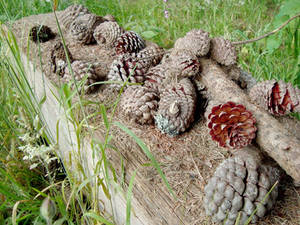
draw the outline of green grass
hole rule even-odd
[[[0,43],[0,139],[0,224],[4,223],[11,224],[15,221],[24,224],[42,224],[46,222],[40,217],[39,210],[43,199],[49,194],[57,206],[58,212],[55,218],[66,224],[92,224],[96,221],[112,225],[114,220],[107,215],[99,214],[93,200],[98,198],[94,190],[94,196],[88,199],[83,195],[85,189],[93,192],[90,184],[93,179],[102,185],[104,191],[106,187],[104,182],[93,178],[86,178],[83,183],[78,183],[69,176],[59,180],[51,176],[47,177],[37,169],[29,169],[33,162],[23,161],[24,153],[19,148],[28,145],[33,148],[39,148],[45,144],[37,141],[41,137],[49,141],[46,131],[40,132],[42,124],[36,125],[36,116],[39,115],[38,102],[30,102],[30,91],[26,87],[26,81],[19,74],[24,75],[21,64],[16,68],[11,67],[10,62],[6,60],[3,46],[5,41],[3,39]],[[280,11],[280,6],[285,1],[281,0],[242,1],[238,0],[218,1],[206,1],[192,0],[188,1],[170,0],[166,3],[161,0],[147,0],[143,1],[131,0],[114,0],[108,1],[82,0],[72,1],[60,0],[58,10],[63,9],[74,3],[83,4],[93,12],[100,15],[111,14],[115,16],[120,25],[129,30],[133,30],[139,33],[147,39],[167,48],[171,48],[177,38],[184,36],[186,32],[194,28],[200,28],[210,32],[211,37],[223,36],[233,41],[245,40],[262,35],[277,27],[274,18]],[[271,48],[269,38],[253,43],[238,47],[239,55],[239,62],[243,69],[250,72],[258,79],[269,79],[274,78],[292,82],[300,87],[300,80],[299,33],[296,28],[299,24],[299,18],[272,37],[276,40],[282,40],[276,48]],[[42,0],[0,0],[0,22],[6,22],[13,21],[29,15],[52,12],[52,4]],[[72,119],[74,127],[77,132],[78,143],[80,143],[82,123],[76,121],[72,111],[76,108],[81,108],[82,104],[74,105],[70,104],[72,98],[76,94],[67,85],[61,89],[61,96],[57,96],[67,111],[66,116]],[[109,167],[105,154],[105,150],[108,142],[99,144],[99,150],[103,157],[100,163],[104,163],[104,169]],[[112,122],[107,120],[105,107],[101,106],[99,114],[101,113],[108,131],[106,141],[110,139],[109,127]],[[131,208],[132,181],[127,196],[127,210]],[[49,166],[42,161],[38,159],[39,167],[47,171]],[[68,199],[60,189],[68,188],[71,194]],[[150,159],[159,172],[159,165],[150,153]],[[31,142],[19,138],[25,134],[33,138]],[[133,139],[138,138],[120,124],[122,129],[130,134]],[[169,18],[164,18],[164,10],[169,10]],[[104,170],[106,182],[111,179],[106,171]],[[19,201],[15,218],[13,209]],[[130,221],[130,211],[127,211],[127,222]],[[144,147],[144,152],[149,153],[148,149]],[[21,77],[18,84],[16,77]],[[19,50],[15,49],[15,57]],[[57,186],[55,182],[60,182]]]

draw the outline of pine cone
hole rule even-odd
[[[140,124],[152,124],[153,122],[153,116],[157,108],[158,104],[158,97],[156,93],[149,89],[145,87],[139,86],[131,86],[126,89],[122,95],[120,105],[126,115],[136,122]]]
[[[171,53],[169,59],[170,57],[170,63],[167,64],[168,68],[168,72],[171,76],[176,78],[189,77],[193,77],[199,73],[200,71],[200,65],[197,58],[191,51],[182,49],[174,49]]]
[[[78,61],[74,61],[71,65],[73,71],[74,77],[73,79],[73,77],[68,67],[66,67],[64,76],[62,79],[63,82],[68,83],[71,81],[75,81],[73,80],[75,79],[76,82],[80,81],[85,77],[87,76],[87,79],[85,83],[81,89],[80,90],[80,91],[84,91],[86,93],[90,93],[96,90],[98,88],[94,85],[92,86],[88,86],[90,85],[96,82],[97,82],[97,77],[94,70],[93,64],[87,62],[76,60]]]
[[[108,14],[103,17],[106,21],[115,22],[116,22],[116,20],[114,16],[110,14]]]
[[[64,27],[65,29],[69,29],[72,22],[80,15],[86,14],[90,14],[89,10],[85,7],[81,5],[75,4],[76,5],[72,5],[67,8],[62,12],[60,17],[59,18],[59,19],[61,23]]]
[[[80,15],[71,23],[70,28],[70,33],[75,42],[82,44],[90,44],[95,42],[93,35],[94,30],[99,24],[103,22],[103,18],[99,16],[92,14],[82,14],[84,15]]]
[[[56,41],[58,42],[55,42],[51,51],[51,68],[52,72],[57,74],[58,75],[63,76],[65,68],[67,65],[67,60],[63,44],[61,41]],[[71,54],[69,50],[66,45],[67,52],[71,63],[72,63],[73,59]]]
[[[242,105],[231,102],[226,102],[228,103],[218,105],[213,107],[211,111],[209,111],[209,106],[207,110],[211,113],[208,116],[208,127],[213,140],[217,141],[221,147],[234,148],[241,148],[246,146],[251,143],[252,139],[255,137],[255,133],[257,129],[254,125],[256,121],[251,112],[246,110],[246,108]]]
[[[136,33],[132,31],[127,31],[121,35],[117,40],[115,43],[115,50],[117,54],[130,53],[136,53],[143,49],[146,45],[144,40]]]
[[[195,29],[193,29],[186,34],[185,37],[177,39],[174,46],[175,49],[185,49],[191,51],[195,56],[200,57],[204,56],[209,52],[210,46],[210,42],[209,33],[200,29],[199,30]]]
[[[258,209],[252,218],[252,223],[257,223],[258,219],[263,217],[267,211],[272,208],[278,195],[278,185],[276,185],[264,202],[265,197],[275,183],[280,178],[281,172],[278,168],[264,163],[254,155],[244,149],[235,156],[225,160],[218,166],[212,178],[208,182],[204,190],[205,194],[204,203],[206,214],[213,217],[213,221],[223,224],[230,225],[234,225],[240,213],[240,217],[239,224],[243,225],[258,206]]]
[[[143,83],[145,79],[145,74],[151,65],[151,60],[147,59],[148,60],[141,59],[136,56],[138,55],[134,53],[132,54],[127,54],[129,53],[121,55],[116,59],[114,60],[111,66],[110,72],[108,74],[108,80],[114,81],[125,82],[126,82],[128,78],[129,76],[129,78],[128,82],[135,83]],[[121,88],[122,84],[111,84],[112,87],[117,89]]]
[[[114,44],[118,38],[119,37],[124,33],[124,29],[117,24],[119,23],[107,21],[109,22],[106,22],[102,23],[95,28],[93,35],[94,39],[97,41],[98,45],[102,46],[107,49],[113,48],[114,46]]]
[[[161,93],[164,85],[165,76],[166,72],[167,69],[165,65],[161,64],[158,65],[149,69],[145,75],[145,79],[144,86],[149,88],[159,94]]]
[[[237,63],[237,55],[234,47],[229,40],[227,40],[221,37],[216,37],[218,38],[213,38],[211,41],[211,58],[223,65],[228,66],[233,65]]]
[[[39,42],[46,42],[52,39],[56,36],[52,31],[50,27],[43,25],[39,25],[32,27],[29,34],[30,39],[36,43]]]
[[[273,114],[278,116],[280,115],[284,115],[288,114],[292,112],[300,112],[300,89],[294,86],[290,83],[286,83],[283,81],[268,80],[263,82],[258,83],[253,87],[251,89],[249,95],[252,101],[258,104],[266,110]]]
[[[175,85],[170,85],[162,92],[160,101],[159,102],[159,108],[157,113],[155,117],[155,123],[158,128],[162,133],[166,133],[170,136],[175,136],[184,131],[190,126],[194,119],[194,115],[196,103],[196,94],[194,86],[188,78],[185,78]]]
[[[156,44],[154,44],[154,43],[150,45],[144,48],[144,49],[137,53],[137,57],[140,59],[147,61],[150,60],[151,66],[155,66],[160,63],[161,59],[162,59],[165,52],[163,48],[162,48]]]

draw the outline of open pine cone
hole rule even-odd
[[[251,223],[257,223],[258,219],[263,217],[273,206],[278,195],[278,185],[276,185],[268,197],[264,200],[267,194],[276,181],[279,181],[281,173],[278,167],[276,167],[270,164],[266,164],[248,149],[243,149],[236,154],[235,156],[225,160],[218,166],[212,178],[208,182],[204,190],[205,195],[204,200],[204,205],[207,215],[212,216],[213,221],[221,224],[230,225],[236,224],[237,217],[240,213],[240,219],[238,224],[244,225],[252,213],[257,209],[252,218]]]
[[[162,91],[164,84],[165,77],[167,69],[165,65],[161,64],[158,65],[149,69],[145,75],[145,79],[144,86],[149,88],[156,92],[159,96]]]
[[[93,35],[95,40],[97,41],[98,45],[102,46],[107,49],[113,48],[115,43],[118,38],[119,37],[124,33],[124,29],[123,28],[119,26],[117,22],[113,22],[109,21],[108,22],[104,22],[97,26],[94,31]]]
[[[232,148],[241,148],[246,146],[251,143],[252,139],[255,137],[255,133],[257,129],[255,125],[256,120],[253,116],[251,112],[247,110],[243,105],[232,103],[234,102],[227,102],[227,103],[214,106],[209,112],[209,106],[207,110],[209,114],[207,118],[208,118],[208,126],[212,139],[218,142],[219,146],[223,147]]]
[[[158,106],[158,98],[157,94],[150,89],[145,87],[139,86],[131,86],[126,89],[122,95],[120,105],[123,110],[127,116],[136,122],[140,124],[152,124],[153,122],[153,116]]]
[[[63,43],[60,41],[56,41],[58,42],[55,42],[51,51],[51,68],[52,72],[58,74],[56,75],[62,76],[64,75],[64,71],[67,65],[67,59],[64,48]],[[73,59],[71,54],[68,48],[66,47],[67,52],[71,63],[72,63]]]
[[[204,56],[209,52],[210,46],[210,42],[209,33],[200,29],[194,29],[190,31],[182,38],[177,39],[174,46],[175,49],[185,49],[191,51],[195,56],[200,57]]]
[[[295,87],[290,83],[286,83],[283,81],[269,80],[262,82],[258,83],[251,88],[249,95],[252,101],[258,104],[266,110],[273,114],[278,116],[280,115],[284,115],[288,114],[292,112],[300,112],[300,89]]]
[[[194,86],[188,78],[183,78],[179,83],[170,85],[165,88],[160,97],[159,106],[158,111],[155,117],[155,123],[157,127],[162,133],[166,133],[170,136],[175,136],[189,128],[194,119],[194,115],[196,104],[196,92]]]
[[[136,53],[143,49],[146,45],[144,40],[136,33],[132,31],[127,31],[124,33],[116,40],[115,45],[115,50],[118,55],[120,54],[127,53]]]
[[[90,13],[88,9],[82,5],[76,4],[74,5],[72,5],[65,9],[60,15],[59,19],[61,23],[65,29],[69,29],[71,24],[79,15],[88,14]]]
[[[237,54],[234,47],[229,40],[227,40],[222,37],[216,37],[218,38],[213,38],[211,41],[211,58],[223,65],[228,66],[233,65],[237,63]]]
[[[62,81],[66,83],[68,83],[75,80],[77,83],[82,80],[85,76],[87,76],[87,80],[86,81],[80,89],[80,91],[84,91],[86,93],[90,93],[96,90],[97,88],[95,85],[91,86],[90,85],[96,82],[97,82],[98,79],[95,73],[94,68],[92,63],[76,60],[71,65],[73,71],[74,77],[74,79],[68,67],[66,67],[64,77],[63,75]]]

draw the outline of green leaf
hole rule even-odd
[[[272,53],[277,49],[279,48],[281,44],[281,40],[279,39],[277,38],[279,37],[273,36],[272,36],[268,38],[267,41],[267,45],[266,47],[269,52]]]
[[[109,124],[108,120],[105,106],[102,104],[101,103],[100,108],[103,119],[105,125],[107,130],[109,129]]]
[[[91,211],[86,213],[82,216],[87,217],[89,217],[94,219],[98,221],[107,225],[114,225],[114,224],[110,222],[101,216],[97,215],[95,212]]]
[[[145,31],[140,34],[146,39],[150,39],[158,35],[159,34],[153,31]]]
[[[300,12],[300,7],[299,0],[288,0],[284,2],[283,1],[282,7],[281,5],[280,10],[278,16],[281,16],[286,15],[290,16],[290,17],[295,15]]]
[[[131,200],[132,194],[133,184],[136,174],[137,170],[136,172],[136,169],[131,177],[129,184],[128,191],[127,189],[126,205],[126,225],[130,225],[131,209]]]

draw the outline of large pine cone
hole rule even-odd
[[[115,50],[117,54],[130,53],[136,53],[143,49],[146,45],[144,40],[136,33],[132,31],[127,31],[120,36],[115,43]]]
[[[213,38],[211,41],[211,58],[223,65],[228,66],[233,65],[237,63],[237,54],[234,47],[229,40],[227,40],[221,37],[216,37],[218,38]]]
[[[195,56],[200,57],[204,56],[209,52],[210,46],[210,42],[209,33],[200,29],[199,30],[195,29],[193,29],[186,34],[185,37],[177,39],[174,46],[175,49],[185,49],[191,51]]]
[[[252,223],[257,223],[258,219],[263,217],[267,211],[272,208],[278,195],[278,185],[276,185],[264,202],[264,199],[276,181],[279,181],[281,173],[279,168],[264,163],[248,149],[245,149],[238,152],[235,156],[225,160],[218,166],[212,178],[208,182],[204,190],[205,194],[204,203],[206,214],[213,217],[213,221],[216,222],[227,225],[234,225],[240,213],[240,219],[238,224],[243,225],[254,211],[257,207],[257,210],[252,218]]]
[[[56,35],[53,33],[50,27],[43,25],[39,25],[32,27],[30,31],[29,36],[32,41],[36,43],[39,42],[46,42],[54,38],[55,38]]]
[[[65,28],[65,29],[69,29],[71,24],[79,15],[88,14],[90,13],[88,9],[85,7],[81,5],[75,4],[76,5],[72,5],[67,8],[62,12],[60,17],[59,18],[59,19],[61,23]]]
[[[110,21],[102,23],[95,28],[93,35],[94,39],[97,41],[98,45],[102,46],[107,49],[113,48],[115,43],[118,38],[119,37],[124,33],[124,29],[123,28],[119,26],[117,22],[113,22]]]
[[[93,64],[92,64],[88,62],[76,60],[71,65],[72,71],[73,69],[74,79],[68,67],[66,67],[64,77],[63,75],[62,81],[66,83],[68,83],[75,80],[75,83],[76,81],[79,86],[78,82],[82,80],[83,78],[87,76],[87,80],[79,90],[84,92],[86,93],[90,93],[96,90],[98,88],[94,85],[90,86],[92,84],[98,81],[98,78],[94,70]]]
[[[197,75],[200,71],[200,66],[199,62],[197,58],[191,51],[182,49],[174,49],[171,53],[169,57],[170,62],[167,64],[168,68],[168,73],[171,77],[178,78],[189,77],[193,77]]]
[[[63,43],[60,41],[56,42],[55,42],[51,51],[51,68],[52,72],[57,74],[58,75],[62,76],[64,75],[64,71],[67,65],[67,59],[64,48]],[[72,63],[73,59],[71,54],[69,50],[66,45],[66,47],[67,53],[69,57],[70,62]]]
[[[196,92],[194,86],[188,78],[184,78],[178,84],[168,86],[162,93],[160,97],[159,108],[157,113],[155,117],[155,123],[158,128],[162,133],[166,133],[170,136],[175,136],[189,128],[194,119],[194,115],[196,103]]]
[[[95,42],[95,40],[93,36],[93,33],[95,29],[98,25],[104,21],[102,17],[92,14],[83,14],[81,15],[80,15],[71,23],[70,28],[70,33],[75,42],[82,44],[90,44]]]
[[[122,95],[120,105],[126,115],[136,122],[140,124],[152,124],[153,122],[153,116],[157,109],[158,105],[158,97],[156,93],[149,89],[145,87],[139,86],[131,86],[126,89]]]
[[[288,114],[292,112],[300,112],[300,89],[295,87],[290,83],[286,83],[283,81],[270,80],[258,83],[253,87],[251,89],[249,94],[252,101],[258,104],[266,110],[275,115],[284,115]]]
[[[243,105],[232,103],[234,102],[228,102],[214,107],[209,111],[209,106],[206,114],[210,112],[208,116],[208,126],[212,139],[218,142],[219,146],[223,147],[232,148],[241,148],[250,144],[255,135],[257,129],[254,125],[256,121],[251,112],[247,110]]]
[[[158,65],[149,69],[145,75],[145,79],[144,86],[149,88],[156,92],[159,96],[162,91],[164,86],[164,82],[166,74],[167,68],[165,65],[161,64]]]

